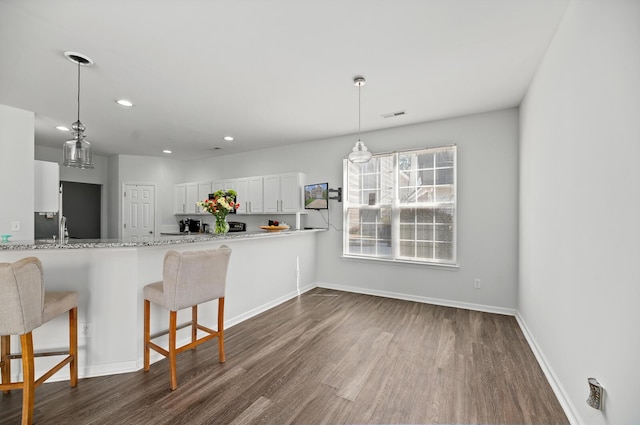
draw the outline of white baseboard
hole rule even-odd
[[[231,328],[235,325],[251,318],[272,308],[289,300],[298,296],[299,295],[297,291],[293,291],[269,302],[255,308],[249,311],[242,314],[229,319],[225,321],[225,329]],[[300,288],[300,294],[304,293],[316,287],[315,283],[307,286]]]
[[[531,333],[519,311],[516,314],[516,319],[527,341],[547,379],[571,425],[579,425],[584,423],[579,418],[573,405],[565,394],[566,394],[560,382],[537,343],[535,339]]]
[[[417,302],[465,309],[514,316],[517,310],[507,308],[470,303],[426,297],[386,291],[374,290],[366,288],[338,285],[324,282],[318,282],[317,286],[323,288],[355,293],[378,296]]]

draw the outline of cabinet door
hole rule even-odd
[[[273,175],[271,176],[264,176],[264,188],[263,209],[264,213],[276,213],[280,211],[280,177],[277,175]]]
[[[290,174],[285,174],[280,176],[280,212],[287,213],[294,213],[301,210],[302,201],[302,194],[301,177],[300,173],[292,173]]]
[[[236,179],[225,180],[225,185],[224,187],[225,191],[233,190],[237,192],[238,184]]]
[[[198,183],[186,183],[186,196],[185,209],[185,213],[192,214],[198,213],[199,208],[195,205],[198,200]]]
[[[256,177],[248,178],[248,194],[246,204],[247,202],[247,213],[251,214],[262,213],[263,211],[263,178],[260,176]]]
[[[34,184],[35,188],[34,209],[35,212],[59,212],[59,198],[60,194],[59,189],[59,163],[40,161],[36,160],[34,163]]]
[[[241,178],[239,179],[234,179],[232,188],[236,191],[237,195],[236,200],[239,204],[239,208],[235,211],[239,214],[247,214],[248,187],[248,183],[249,179],[245,178]]]
[[[221,180],[217,180],[219,181],[213,181],[212,184],[211,193],[213,193],[219,190],[223,190],[225,187],[225,181]]]
[[[176,184],[174,187],[174,214],[181,214],[185,213],[186,193],[186,184]]]
[[[211,182],[199,182],[198,185],[198,192],[197,201],[200,201],[208,199],[208,195],[213,192],[211,191],[212,187]],[[197,212],[200,213],[206,213],[206,211],[200,207],[197,207]]]

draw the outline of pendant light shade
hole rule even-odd
[[[371,159],[372,155],[368,150],[366,146],[362,141],[360,137],[361,125],[361,102],[360,89],[366,82],[363,77],[354,77],[354,83],[358,88],[358,140],[355,145],[348,157],[349,161],[356,163],[366,163]]]
[[[93,169],[92,160],[92,151],[90,142],[85,139],[85,135],[83,134],[85,127],[80,121],[77,121],[72,124],[72,132],[73,137],[64,143],[63,152],[63,165],[69,167],[85,169]]]
[[[71,132],[72,138],[65,142],[63,148],[63,165],[68,167],[84,169],[93,169],[92,158],[92,152],[91,143],[87,140],[84,133],[85,127],[80,120],[80,66],[91,66],[94,62],[89,58],[76,52],[65,52],[65,56],[72,62],[76,63],[78,68],[77,114],[77,121],[73,123]]]

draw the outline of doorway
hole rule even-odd
[[[143,242],[148,241],[154,237],[155,233],[155,185],[123,184],[124,189],[122,201],[123,209],[123,218],[122,239],[126,241],[139,242]]]
[[[102,185],[66,181],[62,181],[62,204],[63,214],[66,218],[67,229],[70,238],[79,239],[101,239],[101,201]]]

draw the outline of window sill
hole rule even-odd
[[[361,261],[362,260],[367,261],[388,263],[400,265],[411,265],[416,266],[450,270],[454,271],[459,269],[459,264],[449,264],[430,262],[422,262],[403,260],[380,258],[349,255],[342,254],[342,259],[349,260]]]

